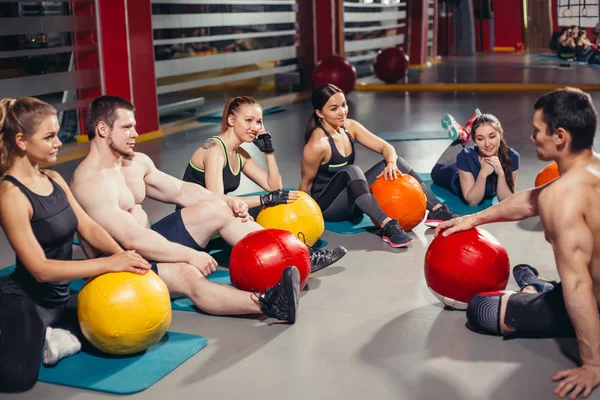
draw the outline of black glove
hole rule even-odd
[[[272,137],[268,131],[255,137],[254,141],[253,141],[256,146],[264,153],[272,153],[275,151],[273,146]]]
[[[289,195],[289,190],[285,189],[279,189],[264,195],[261,195],[260,198],[261,205],[268,207],[287,203]]]

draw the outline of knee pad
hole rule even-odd
[[[490,334],[499,335],[501,334],[500,323],[500,309],[502,293],[491,293],[487,294],[478,294],[469,301],[466,313],[469,322],[474,330]]]

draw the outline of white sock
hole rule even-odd
[[[45,334],[45,342],[43,358],[43,363],[46,365],[51,365],[55,364],[61,359],[75,354],[81,350],[81,343],[72,333],[67,330],[56,328],[52,328],[48,327]]]

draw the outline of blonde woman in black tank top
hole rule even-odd
[[[61,358],[76,353],[81,347],[75,311],[67,308],[70,292],[68,287],[71,280],[96,276],[108,272],[124,271],[146,274],[151,265],[134,252],[126,252],[98,225],[84,212],[73,197],[67,184],[59,174],[50,170],[39,170],[39,163],[54,164],[61,143],[58,137],[59,128],[55,108],[35,98],[26,98],[0,100],[0,175],[5,178],[0,184],[0,221],[3,230],[16,254],[16,268],[4,285],[0,284],[0,392],[23,392],[34,386],[37,380],[41,360],[46,364],[54,364]],[[76,231],[95,248],[111,257],[72,262],[72,241]]]
[[[297,192],[283,189],[282,179],[274,155],[275,151],[271,135],[264,129],[262,108],[256,100],[246,95],[229,99],[223,110],[221,132],[218,136],[210,138],[193,154],[184,174],[183,181],[196,183],[213,192],[227,194],[236,190],[239,186],[241,172],[268,193],[260,196],[235,196],[248,204],[250,214],[255,218],[263,206],[268,207],[292,202],[299,197]],[[314,249],[309,247],[311,262],[311,271],[316,272],[342,258],[347,252],[343,245],[332,249]],[[266,156],[267,172],[256,164],[248,152],[240,147],[244,143],[254,143]]]
[[[183,176],[184,181],[196,183],[215,193],[228,194],[238,189],[242,173],[268,193],[262,196],[237,197],[247,203],[255,217],[261,207],[289,203],[298,198],[297,192],[283,189],[282,180],[275,157],[275,151],[270,133],[265,130],[263,122],[262,107],[255,99],[245,96],[239,96],[229,100],[224,108],[222,120],[221,133],[217,136],[209,138],[192,156]],[[267,167],[266,171],[256,164],[246,149],[240,146],[245,143],[254,143],[265,156]]]
[[[424,184],[422,180],[402,158],[397,155],[393,146],[373,134],[358,122],[348,118],[348,106],[343,92],[334,85],[326,84],[314,90],[311,98],[314,111],[309,120],[305,135],[305,144],[302,160],[302,178],[300,190],[310,193],[320,206],[326,221],[336,221],[351,220],[366,214],[382,227],[381,234],[383,240],[393,247],[406,247],[413,242],[412,237],[402,230],[397,220],[389,218],[381,208],[368,188],[378,177],[383,176],[387,179],[395,179],[402,174],[409,174],[419,181],[427,197],[427,207],[429,211],[426,226],[435,227],[441,222],[456,217],[446,206],[441,204]],[[364,173],[355,163],[355,142],[382,155],[383,159]]]

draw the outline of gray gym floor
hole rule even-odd
[[[422,224],[414,229],[415,244],[408,249],[392,249],[377,236],[367,233],[350,236],[325,232],[323,236],[330,246],[345,245],[350,253],[335,265],[314,275],[302,295],[299,319],[294,326],[275,324],[255,318],[218,317],[186,312],[175,312],[170,330],[204,335],[210,341],[206,348],[147,390],[131,397],[145,399],[177,398],[228,399],[426,399],[553,399],[555,385],[550,378],[559,370],[574,367],[556,340],[509,340],[476,334],[465,328],[465,312],[445,310],[427,288],[423,271],[424,255],[434,233]],[[537,172],[546,164],[536,159],[534,145],[529,141],[534,102],[539,93],[482,94],[380,93],[353,92],[350,96],[350,116],[374,131],[440,131],[440,118],[449,111],[461,122],[467,121],[475,107],[498,116],[504,127],[507,143],[522,155],[517,189],[532,187]],[[275,137],[276,154],[286,187],[298,187],[300,180],[299,165],[305,125],[311,110],[309,101],[286,106],[287,112],[266,116],[265,125]],[[557,278],[550,245],[545,241],[538,218],[523,222],[489,225],[484,228],[497,237],[509,252],[511,264],[530,263],[548,278]],[[190,154],[208,137],[218,133],[218,124],[205,128],[176,134],[138,145],[137,150],[149,154],[162,170],[181,178]],[[445,140],[393,142],[399,154],[418,172],[428,172],[449,142]],[[3,395],[2,399],[99,399],[114,396],[39,383],[29,393],[18,395]],[[171,211],[172,207],[148,199],[145,204],[151,220],[157,220]],[[365,169],[381,159],[379,155],[357,148],[357,164]],[[14,256],[3,235],[0,244],[1,265],[11,265]],[[78,161],[72,161],[55,167],[68,180]],[[244,178],[240,193],[258,189]],[[253,155],[262,160],[259,153],[250,145]],[[516,285],[511,277],[508,288],[515,289]],[[600,105],[600,96],[594,94],[595,101]],[[591,398],[600,398],[597,392]]]

